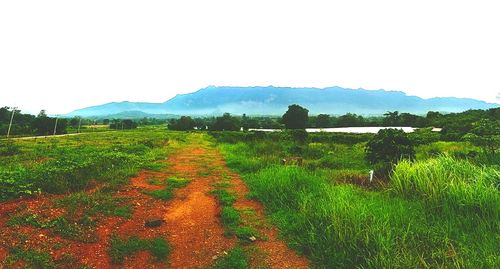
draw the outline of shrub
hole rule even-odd
[[[390,169],[390,166],[397,163],[400,159],[409,159],[411,160],[415,158],[415,151],[412,143],[404,131],[399,129],[382,129],[366,144],[366,159],[372,164],[384,164],[385,168],[383,169]]]

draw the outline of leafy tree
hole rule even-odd
[[[399,112],[397,111],[391,112],[389,111],[384,114],[383,124],[386,126],[396,126],[400,125],[400,119]]]
[[[390,166],[397,163],[400,159],[405,158],[412,160],[415,158],[415,152],[412,141],[408,137],[405,132],[399,129],[382,129],[368,142],[366,148],[365,148],[367,160],[372,164],[382,163]]]
[[[331,120],[329,115],[325,114],[319,114],[316,118],[316,127],[319,128],[326,128],[331,126]]]
[[[282,122],[285,126],[285,128],[290,129],[305,129],[308,119],[308,110],[298,105],[294,104],[289,106],[288,105],[288,109],[282,117]]]
[[[363,126],[364,124],[364,119],[362,116],[351,113],[347,113],[347,114],[341,116],[337,118],[336,125],[338,127],[356,127]]]
[[[114,119],[110,125],[110,129],[118,129],[116,130],[125,129],[133,129],[137,128],[138,124],[134,121],[130,119],[121,120]]]
[[[483,119],[473,124],[473,128],[470,133],[464,136],[464,139],[469,141],[475,145],[481,147],[485,152],[493,154],[500,148],[500,120]]]
[[[223,116],[219,117],[216,118],[215,122],[211,127],[212,130],[223,131],[239,131],[240,129],[240,122],[238,118],[232,116],[228,113],[224,113]]]
[[[35,119],[32,124],[33,129],[34,129],[36,134],[39,135],[48,135],[54,127],[55,121],[54,122],[46,115],[46,111],[45,110],[41,110]]]
[[[74,117],[70,120],[69,124],[73,127],[75,128],[78,127],[79,124],[81,119],[80,117]]]
[[[175,119],[171,120],[169,125],[169,129],[174,130],[184,131],[187,130],[193,130],[196,125],[195,121],[190,117],[188,116],[182,116],[182,117],[176,120]]]

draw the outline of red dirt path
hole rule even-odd
[[[214,259],[220,257],[238,243],[234,237],[224,237],[224,228],[219,219],[220,208],[215,198],[209,194],[215,182],[220,182],[222,173],[230,175],[232,187],[239,197],[234,206],[239,209],[251,208],[255,211],[257,220],[267,225],[257,225],[259,234],[268,240],[258,240],[251,245],[263,253],[258,264],[264,263],[268,268],[308,268],[308,261],[287,247],[285,243],[277,238],[277,230],[268,225],[264,216],[262,207],[258,202],[246,199],[247,188],[239,176],[228,169],[220,153],[215,148],[194,144],[180,148],[168,157],[168,168],[160,172],[142,171],[135,177],[131,179],[130,184],[116,193],[117,196],[130,198],[133,208],[133,216],[128,219],[117,217],[102,217],[95,233],[96,239],[95,243],[82,243],[66,239],[53,235],[48,231],[31,227],[22,227],[18,228],[5,226],[7,221],[15,212],[31,211],[46,215],[60,214],[57,209],[51,208],[51,202],[56,196],[45,196],[0,204],[0,261],[4,260],[8,254],[8,248],[20,242],[15,233],[22,232],[28,237],[27,246],[37,249],[48,246],[53,259],[60,259],[64,253],[72,253],[78,263],[96,268],[206,268],[214,263]],[[158,262],[147,252],[140,252],[126,258],[123,264],[117,265],[112,263],[108,253],[110,239],[113,234],[122,237],[137,236],[141,238],[149,238],[160,236],[167,239],[173,248],[166,262]],[[187,187],[176,189],[174,198],[169,201],[156,200],[143,192],[149,190],[156,190],[165,187],[151,184],[147,180],[152,178],[165,179],[173,176],[184,178],[191,180]],[[144,222],[151,219],[162,219],[166,222],[158,228],[145,228]],[[57,244],[63,245],[61,249],[53,248]]]

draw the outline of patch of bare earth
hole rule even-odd
[[[133,215],[129,218],[100,216],[94,235],[96,239],[91,242],[80,242],[63,238],[45,229],[39,229],[31,226],[11,227],[6,224],[11,217],[17,214],[31,212],[52,218],[62,214],[61,210],[54,207],[52,201],[61,196],[45,195],[33,198],[0,203],[0,262],[8,256],[9,248],[20,244],[31,249],[42,249],[50,253],[55,260],[61,259],[65,253],[72,254],[76,260],[75,267],[79,264],[92,268],[208,268],[215,262],[213,257],[220,257],[237,244],[237,238],[224,236],[224,228],[219,218],[220,208],[215,198],[210,193],[214,188],[214,183],[220,182],[222,174],[230,175],[232,187],[239,197],[234,206],[239,209],[251,209],[255,212],[253,221],[266,224],[256,226],[260,235],[267,239],[254,241],[251,246],[258,249],[252,260],[252,264],[264,264],[269,268],[308,268],[308,261],[303,257],[298,255],[279,239],[277,230],[266,222],[262,207],[258,202],[246,199],[247,188],[239,176],[227,168],[220,153],[214,148],[194,144],[181,148],[169,156],[167,170],[159,172],[142,171],[135,177],[131,179],[130,184],[115,193],[115,196],[129,198],[133,208]],[[171,244],[171,252],[166,261],[157,261],[146,251],[136,253],[126,258],[123,264],[113,264],[109,255],[110,241],[113,235],[125,238],[132,236],[143,238],[163,237]],[[165,185],[159,185],[151,178],[163,180],[173,176],[191,180],[186,187],[176,189],[173,199],[165,201],[148,196],[147,191],[163,189]],[[150,228],[144,225],[146,220],[161,219],[165,222],[158,227]]]

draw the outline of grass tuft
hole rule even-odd
[[[128,257],[139,251],[143,251],[145,250],[150,251],[153,256],[158,260],[164,260],[169,255],[170,251],[170,246],[166,240],[160,237],[156,237],[152,239],[141,239],[135,236],[130,237],[126,239],[119,238],[117,235],[112,236],[109,250],[109,254],[112,258],[112,262],[116,264],[122,264],[126,257]]]

